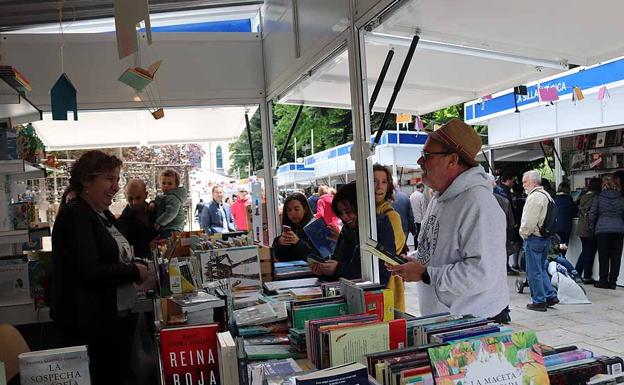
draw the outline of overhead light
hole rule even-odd
[[[453,44],[421,39],[418,44],[418,49],[423,49],[435,51],[476,57],[495,60],[505,61],[515,63],[531,65],[536,67],[550,68],[558,70],[568,70],[569,68],[567,61],[559,61],[535,58],[495,51]],[[395,45],[409,47],[412,39],[408,37],[372,32],[368,32],[365,36],[366,41],[381,44]]]

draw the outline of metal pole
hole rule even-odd
[[[250,124],[248,116],[248,114],[246,111],[245,116],[246,127],[249,145],[249,149],[251,156],[251,164],[253,167],[253,171],[255,171],[256,167],[256,165],[253,152],[252,138]]]
[[[370,184],[372,167],[368,164],[370,129],[370,117],[367,86],[366,71],[364,57],[364,34],[356,28],[355,22],[357,18],[356,11],[356,0],[350,0],[350,11],[351,19],[350,32],[347,40],[349,68],[350,89],[352,113],[353,143],[351,156],[355,163],[356,180],[358,184],[357,192],[358,212],[358,227],[359,241],[361,246],[365,243],[366,239],[372,235],[376,235],[376,220],[371,215],[374,211],[374,200],[370,200],[371,192]],[[362,253],[361,263],[362,279],[379,282],[379,272],[377,266],[377,258],[373,257],[368,253]]]
[[[311,154],[314,154],[314,130],[312,127],[311,132]]]
[[[370,99],[369,106],[369,110],[372,114],[373,108],[386,76],[388,69],[393,57],[394,53],[394,49],[390,49],[387,54],[378,79],[376,83],[372,94]]]
[[[561,142],[560,138],[554,138],[554,143],[553,150],[554,152],[557,156],[558,162],[555,162],[555,170],[554,174],[555,178],[555,183],[557,187],[563,182],[563,177],[564,173],[563,166],[560,159],[558,155],[558,152],[561,148]]]
[[[415,35],[413,38],[402,66],[399,74],[391,97],[381,122],[380,126],[377,131],[374,142],[371,146],[371,149],[374,149],[379,142],[382,134],[384,130],[385,124],[391,112],[397,96],[401,88],[406,74],[410,64],[415,50],[419,40],[419,36]]]
[[[303,109],[303,105],[300,105],[298,109],[290,129],[286,140],[278,158],[275,167],[279,167],[279,165],[285,153],[293,133],[298,123],[301,113]]]
[[[272,112],[271,103],[263,101],[260,104],[261,123],[264,169],[264,184],[267,207],[267,218],[269,246],[271,241],[277,236],[278,210],[277,203],[277,193],[275,175],[275,150],[272,120]],[[262,239],[262,233],[259,238]]]

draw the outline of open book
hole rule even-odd
[[[322,218],[317,218],[306,225],[303,229],[306,234],[313,245],[317,250],[322,258],[323,261],[330,257],[333,253],[337,242],[330,238],[332,234],[329,228]]]
[[[394,253],[388,250],[380,243],[370,238],[368,238],[362,249],[362,250],[370,253],[387,263],[391,265],[397,265],[406,263],[407,261]]]

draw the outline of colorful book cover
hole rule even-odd
[[[20,373],[20,383],[24,385],[53,385],[61,383],[65,383],[75,385],[90,385],[91,381],[89,367],[89,359],[87,351],[87,346],[76,346],[23,353],[18,356]]]
[[[525,384],[538,385],[549,385],[549,379],[536,335],[534,331],[523,331],[500,336],[476,339],[428,349],[436,385],[479,385],[490,384],[521,385]]]
[[[216,324],[203,325],[164,329],[160,331],[161,347],[161,356],[164,380],[164,385],[175,385],[184,383],[189,385],[210,384],[220,385],[217,344],[217,335],[220,326]]]
[[[333,254],[337,242],[335,240],[331,239],[332,233],[323,219],[317,218],[306,225],[303,229],[311,242],[317,250],[322,258],[324,260]]]

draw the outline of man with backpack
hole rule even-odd
[[[527,197],[523,210],[519,232],[524,242],[524,247],[526,262],[526,268],[531,294],[532,303],[527,304],[527,309],[537,311],[546,312],[548,307],[556,305],[559,301],[555,290],[551,284],[549,275],[544,267],[550,245],[550,239],[553,234],[557,208],[552,198],[541,185],[541,177],[538,171],[532,170],[524,173],[522,181]]]

